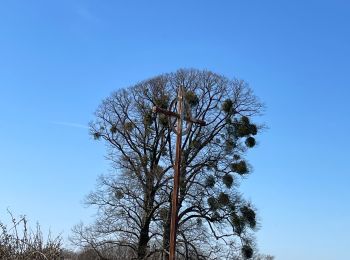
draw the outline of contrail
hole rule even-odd
[[[79,128],[87,129],[90,128],[86,125],[81,124],[77,123],[68,122],[56,121],[51,121],[50,123],[52,124],[64,126]]]

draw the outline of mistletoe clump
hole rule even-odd
[[[185,94],[185,99],[191,107],[193,107],[197,105],[198,105],[199,101],[199,99],[197,95],[196,95],[194,91],[187,91]]]
[[[215,186],[215,177],[211,175],[207,177],[205,184],[207,187],[212,188]]]
[[[153,120],[153,114],[152,110],[148,110],[144,113],[143,118],[143,122],[145,125],[146,126],[150,126],[152,124]]]
[[[235,163],[232,163],[231,166],[231,170],[241,175],[247,174],[249,172],[246,162],[243,160],[240,161]]]
[[[222,179],[223,179],[223,182],[227,188],[231,188],[233,183],[233,179],[232,175],[228,174],[225,174]]]
[[[213,211],[216,211],[219,207],[220,206],[216,198],[212,197],[209,197],[207,201],[208,204],[210,209]]]
[[[135,125],[131,122],[127,122],[124,124],[124,128],[126,132],[131,132],[133,130],[134,126]]]
[[[255,138],[251,137],[248,137],[245,141],[246,146],[250,148],[254,147],[256,143]]]
[[[225,194],[227,193],[221,192],[218,197],[218,201],[220,205],[221,204],[223,206],[225,206],[229,204],[230,202],[230,200],[229,195]]]
[[[110,127],[110,132],[113,134],[117,133],[117,126],[115,124],[111,124],[113,125]]]
[[[226,99],[222,104],[222,110],[226,113],[232,113],[233,107],[233,101],[230,99]]]
[[[99,140],[101,137],[102,136],[101,133],[96,131],[96,132],[93,133],[93,137],[95,140]]]
[[[243,206],[241,209],[241,212],[243,217],[251,228],[255,228],[256,226],[256,213],[252,209],[247,206]]]
[[[253,250],[251,246],[247,245],[243,245],[241,250],[242,252],[243,257],[247,259],[249,259],[253,257]]]
[[[154,103],[157,106],[164,109],[167,109],[169,105],[169,96],[165,95],[160,95],[160,96],[155,98]]]

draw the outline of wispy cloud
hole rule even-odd
[[[81,124],[72,122],[55,121],[54,121],[52,121],[49,123],[56,125],[64,126],[69,127],[80,128],[84,129],[88,129],[89,127],[86,125]]]

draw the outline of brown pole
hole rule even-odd
[[[161,113],[166,115],[170,117],[177,117],[177,126],[175,130],[177,136],[176,141],[176,156],[174,166],[174,183],[172,195],[172,199],[170,231],[170,239],[168,260],[175,260],[176,254],[176,236],[178,225],[178,207],[179,209],[178,200],[179,186],[181,170],[181,159],[182,133],[183,135],[182,128],[183,120],[203,126],[207,125],[205,121],[198,119],[194,119],[189,115],[185,115],[182,111],[186,108],[184,107],[183,92],[183,88],[181,85],[178,90],[178,94],[177,113],[155,106],[152,109],[154,113]]]
[[[180,86],[178,91],[178,99],[177,110],[179,117],[177,117],[177,129],[176,150],[175,167],[174,180],[174,184],[172,196],[171,218],[170,235],[170,245],[169,260],[175,260],[176,244],[176,238],[178,219],[178,200],[179,186],[181,167],[181,153],[182,133],[183,113],[182,115],[183,103],[183,96],[182,87]]]

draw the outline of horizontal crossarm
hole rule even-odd
[[[152,110],[153,110],[154,113],[160,113],[164,114],[168,116],[172,116],[178,118],[180,118],[180,116],[179,114],[172,111],[167,110],[156,106],[154,106]],[[201,126],[206,126],[206,122],[202,120],[189,118],[190,117],[185,116],[184,120],[185,120],[189,122],[197,124]]]

